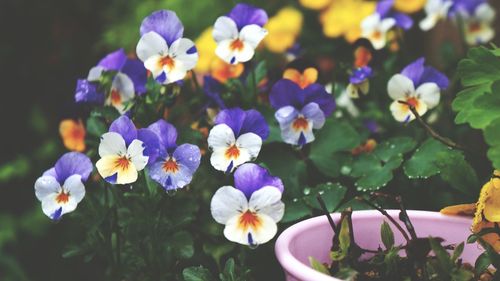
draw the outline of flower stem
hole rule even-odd
[[[194,70],[191,70],[191,78],[193,82],[195,89],[197,93],[201,93],[201,88],[198,82],[196,74]]]
[[[320,194],[317,194],[316,198],[320,206],[327,218],[332,229],[336,235],[338,235],[337,230],[337,228],[327,208],[325,203]]]

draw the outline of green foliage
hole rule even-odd
[[[215,280],[209,270],[201,266],[197,266],[199,267],[190,267],[183,270],[183,275],[184,281],[211,281]]]
[[[394,234],[388,223],[385,221],[384,221],[381,226],[381,235],[382,241],[386,249],[391,249],[394,245],[395,241],[394,240]]]
[[[312,268],[319,272],[323,273],[324,274],[328,275],[330,274],[327,267],[323,264],[317,260],[313,257],[309,257],[309,262]]]

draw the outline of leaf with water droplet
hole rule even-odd
[[[305,202],[314,208],[321,210],[321,207],[318,202],[316,197],[319,193],[325,202],[326,207],[329,211],[333,211],[333,210],[345,196],[347,189],[343,186],[339,184],[334,183],[334,184],[331,183],[327,184],[322,184],[315,187],[311,189],[311,195],[304,197]]]

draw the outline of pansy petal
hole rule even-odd
[[[175,58],[176,64],[181,63],[184,70],[189,70],[195,67],[198,60],[198,55],[196,47],[193,41],[189,39],[185,38],[181,38],[172,43],[170,47],[169,52],[170,55]]]
[[[249,209],[254,210],[260,214],[264,214],[272,218],[276,222],[280,221],[284,214],[284,205],[281,201],[282,192],[274,187],[272,186],[265,186],[260,189],[254,192],[251,196],[249,203]]]
[[[48,196],[41,201],[42,205],[42,209],[45,215],[46,215],[50,218],[55,221],[59,220],[62,215],[62,206],[58,205],[56,200],[57,194],[53,194]]]
[[[476,18],[477,18],[486,23],[492,23],[495,19],[496,13],[492,6],[488,3],[487,2],[481,4],[477,6],[475,13]]]
[[[280,178],[271,176],[268,170],[256,164],[251,163],[247,163],[242,165],[235,171],[234,175],[234,179],[235,187],[243,192],[247,198],[251,197],[253,193],[265,186],[271,186],[277,189],[278,191],[283,192],[284,188],[283,184]]]
[[[164,38],[161,37],[158,33],[154,32],[148,32],[141,37],[137,45],[136,50],[137,55],[140,60],[144,62],[149,58],[153,56],[168,53],[168,47],[167,43]]]
[[[390,97],[394,100],[397,100],[402,99],[407,96],[413,94],[415,91],[414,85],[412,80],[410,80],[407,76],[399,74],[396,74],[389,80],[388,85],[388,93]]]
[[[176,148],[177,132],[176,128],[171,124],[162,119],[160,119],[149,126],[148,129],[154,132],[159,138],[160,142],[160,146],[164,149],[170,152]]]
[[[106,70],[101,66],[95,66],[90,69],[88,74],[87,79],[89,81],[95,82],[100,80],[102,73]]]
[[[121,72],[127,75],[132,81],[134,86],[135,92],[141,94],[146,92],[147,72],[145,68],[143,63],[139,60],[135,59],[129,59],[124,65]]]
[[[122,103],[131,99],[135,96],[135,91],[133,81],[125,74],[121,73],[117,73],[113,79],[112,86],[112,90],[117,90],[120,95]]]
[[[119,49],[109,54],[99,61],[98,66],[100,66],[104,69],[106,70],[110,70],[119,71],[124,65],[127,59],[127,56],[125,52],[122,48]]]
[[[313,102],[306,105],[301,111],[301,112],[307,120],[311,121],[314,129],[318,129],[322,128],[324,124],[326,119],[324,114],[319,105]]]
[[[137,131],[135,126],[131,119],[127,116],[123,115],[113,121],[111,125],[110,124],[109,132],[114,132],[120,134],[125,141],[126,145],[128,146],[132,141],[133,140],[137,138]]]
[[[243,124],[246,117],[246,112],[240,108],[236,107],[237,108],[226,109],[219,112],[215,118],[215,124],[225,124],[231,128],[235,136],[236,136],[240,135],[241,129]]]
[[[275,117],[279,124],[282,125],[289,126],[295,119],[298,116],[299,112],[292,106],[284,106],[275,112]]]
[[[187,168],[191,174],[195,172],[198,168],[200,164],[201,157],[201,153],[199,148],[195,145],[189,144],[183,144],[176,148],[172,155],[176,160],[180,164],[181,164]]]
[[[407,66],[401,71],[401,74],[412,80],[415,87],[417,87],[420,85],[422,76],[424,73],[424,66],[425,60],[424,58],[420,58],[418,59]]]
[[[155,162],[157,158],[160,153],[160,141],[158,137],[154,132],[149,129],[142,128],[137,131],[137,139],[143,142],[145,147],[143,153],[144,156],[148,156],[149,157],[148,164]]]
[[[252,59],[255,53],[255,49],[250,43],[243,41],[243,45],[242,49],[233,52],[234,56],[234,60],[229,61],[229,63],[234,64],[236,64],[240,62],[246,62]]]
[[[208,107],[209,106],[215,106],[220,108],[221,109],[225,109],[226,107],[220,95],[224,89],[224,86],[220,82],[208,75],[207,74],[204,78],[203,89],[206,96],[210,99]]]
[[[288,106],[292,106],[296,108],[302,108],[303,98],[301,94],[302,89],[295,83],[287,79],[281,79],[273,85],[269,96],[270,102],[272,107],[277,110],[283,107]]]
[[[330,116],[335,109],[336,104],[333,96],[328,93],[323,85],[317,84],[315,83],[310,85],[303,90],[303,94],[304,98],[303,105],[310,103],[316,103],[320,107],[323,112],[325,116]]]
[[[248,202],[246,197],[241,191],[230,186],[223,186],[216,191],[211,200],[210,208],[212,216],[214,220],[221,224],[226,224],[228,220],[237,215],[238,215],[240,210],[246,210],[248,207]]]
[[[131,143],[128,148],[127,153],[127,154],[130,159],[130,160],[134,165],[137,171],[141,170],[145,167],[148,162],[149,157],[144,155],[145,145],[141,140],[136,139],[131,142]]]
[[[382,18],[389,14],[394,5],[394,0],[380,0],[382,1],[378,1],[376,7],[376,13],[379,14]]]
[[[245,111],[245,117],[242,124],[240,129],[239,134],[250,133],[248,132],[254,133],[261,137],[264,141],[269,135],[269,127],[263,115],[259,111],[252,109]]]
[[[234,160],[234,166],[236,167],[246,162],[254,160],[258,155],[262,146],[262,139],[257,135],[253,133],[245,133],[238,137],[236,141],[236,146],[240,149],[240,153],[241,153],[239,158]]]
[[[267,30],[257,25],[253,24],[252,25],[248,25],[242,28],[240,32],[239,37],[243,42],[247,43],[254,49],[256,49],[259,44],[267,34]]]
[[[54,194],[58,194],[61,190],[61,186],[57,179],[51,176],[43,176],[41,177],[36,180],[34,188],[35,188],[35,194],[37,198],[41,201],[48,197]]]
[[[82,182],[82,179],[80,175],[74,175],[69,177],[68,177],[64,183],[64,190],[69,194],[70,200],[77,204],[84,198],[85,194],[85,188]]]
[[[416,93],[420,98],[426,104],[428,108],[429,109],[433,108],[439,104],[440,98],[440,90],[438,86],[434,83],[425,83],[423,84],[417,88]]]
[[[409,16],[403,13],[395,13],[391,16],[393,17],[395,21],[393,25],[385,30],[389,30],[393,26],[395,25],[403,29],[404,30],[410,30],[413,25],[413,19]]]
[[[237,216],[233,217],[228,221],[224,230],[224,236],[230,241],[241,244],[246,245],[256,245],[263,244],[269,241],[276,235],[277,231],[277,226],[273,219],[268,216],[264,214],[258,214],[257,217],[258,221],[258,225],[254,228],[255,227],[249,227],[246,229],[241,226],[241,217]]]
[[[267,13],[262,9],[256,7],[249,4],[243,3],[238,3],[230,12],[228,15],[231,19],[233,19],[236,25],[240,31],[243,27],[249,25],[254,24],[262,27],[267,23],[268,19]]]
[[[219,148],[226,148],[235,143],[235,137],[232,129],[226,124],[218,124],[212,128],[210,132],[207,140],[209,148],[213,150]]]
[[[68,152],[61,157],[56,163],[54,168],[57,175],[57,180],[62,183],[69,177],[73,175],[80,175],[82,180],[86,181],[93,169],[92,163],[88,156],[82,153],[76,152]]]
[[[168,10],[160,10],[154,12],[144,19],[141,24],[140,31],[141,37],[150,32],[154,32],[162,37],[169,45],[177,39],[182,37],[184,29],[182,24],[177,16],[175,12]]]
[[[102,157],[109,155],[125,155],[127,151],[127,148],[124,140],[122,136],[119,134],[115,132],[110,132],[103,134],[101,137],[101,141],[99,147],[99,155]]]
[[[103,104],[105,99],[103,92],[99,92],[96,84],[89,81],[85,79],[80,79],[78,80],[77,81],[77,85],[75,91],[75,102],[80,103],[88,103]]]
[[[421,78],[421,83],[431,82],[435,83],[440,87],[438,88],[444,89],[448,88],[449,84],[449,80],[445,75],[434,68],[429,66],[428,66],[424,68],[424,72]]]
[[[217,18],[216,23],[215,21],[213,32],[213,36],[214,40],[218,43],[225,40],[234,39],[238,38],[238,34],[239,34],[236,24],[231,18],[224,16],[220,16],[222,17]]]

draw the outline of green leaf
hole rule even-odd
[[[429,240],[431,248],[433,251],[439,263],[440,269],[441,267],[442,272],[448,272],[453,268],[453,264],[450,259],[450,256],[446,250],[441,244],[439,241],[431,237]]]
[[[169,241],[169,244],[173,246],[172,247],[177,258],[184,259],[188,259],[192,257],[194,253],[194,244],[193,239],[190,233],[186,231],[181,231],[176,233],[171,237],[171,241]]]
[[[321,207],[318,202],[316,197],[319,193],[324,200],[326,206],[329,211],[333,211],[336,206],[341,202],[347,192],[347,188],[339,184],[326,183],[319,185],[314,188],[310,189],[309,194],[304,198],[306,202],[314,208],[321,210]]]
[[[309,262],[312,268],[315,269],[315,270],[327,275],[330,275],[328,268],[323,264],[317,260],[313,257],[309,257]]]
[[[409,137],[395,137],[397,138],[392,138],[377,145],[377,146],[373,153],[382,161],[386,162],[393,157],[397,155],[401,155],[414,149],[417,144],[416,141]]]
[[[157,194],[160,187],[154,180],[152,180],[149,174],[149,169],[145,169],[144,172],[145,177],[146,185],[148,189],[149,195],[153,197]]]
[[[14,161],[6,163],[0,166],[0,183],[10,181],[16,178],[19,178],[25,176],[30,170],[30,163],[29,159],[23,156],[19,156],[19,157],[14,160]]]
[[[357,280],[359,273],[355,270],[351,268],[343,267],[345,268],[341,268],[335,275],[336,278],[346,281],[353,281]]]
[[[339,250],[337,251],[332,251],[330,256],[332,260],[336,261],[340,261],[344,259],[348,254],[349,248],[351,244],[350,237],[350,230],[348,221],[345,217],[342,221],[339,236]]]
[[[103,133],[107,132],[107,127],[103,121],[97,117],[93,116],[92,116],[87,119],[86,128],[88,134],[94,137],[100,138]]]
[[[437,154],[436,161],[434,162],[440,171],[441,178],[455,188],[466,194],[473,195],[477,193],[480,185],[475,171],[465,159],[463,153],[456,151],[447,150]]]
[[[444,151],[448,148],[439,142],[433,139],[429,138],[418,148],[409,160],[405,163],[403,167],[406,174],[409,178],[427,178],[431,176],[435,175],[439,173],[439,167],[434,163],[436,155],[440,152]]]
[[[395,241],[394,240],[394,234],[391,228],[387,222],[385,221],[384,221],[381,226],[381,235],[382,241],[386,249],[391,249],[394,245]]]
[[[471,271],[464,269],[458,269],[451,272],[451,280],[454,281],[470,281],[474,277],[474,273]]]
[[[399,167],[403,161],[401,154],[397,154],[393,156],[385,163],[382,162],[373,154],[363,154],[353,160],[353,168],[350,176],[359,177],[355,184],[358,190],[364,192],[370,190],[370,191],[377,190],[385,186],[393,177],[393,170]]]
[[[311,211],[301,199],[294,199],[290,202],[286,202],[285,207],[285,212],[284,216],[282,220],[283,223],[295,221],[305,217],[313,215]]]
[[[456,247],[451,258],[451,261],[455,263],[462,254],[464,249],[464,242],[463,242],[456,246]]]
[[[235,263],[233,258],[229,258],[231,259],[228,259],[225,265],[224,270],[222,274],[224,278],[220,278],[223,279],[225,281],[234,281],[236,280],[235,275]]]
[[[196,267],[194,265],[193,267],[189,267],[184,269],[182,273],[185,281],[213,281],[215,280],[209,270],[201,266]]]
[[[484,252],[479,256],[475,262],[475,270],[478,275],[479,275],[487,269],[491,264],[492,263],[489,255],[487,254],[489,253]]]

